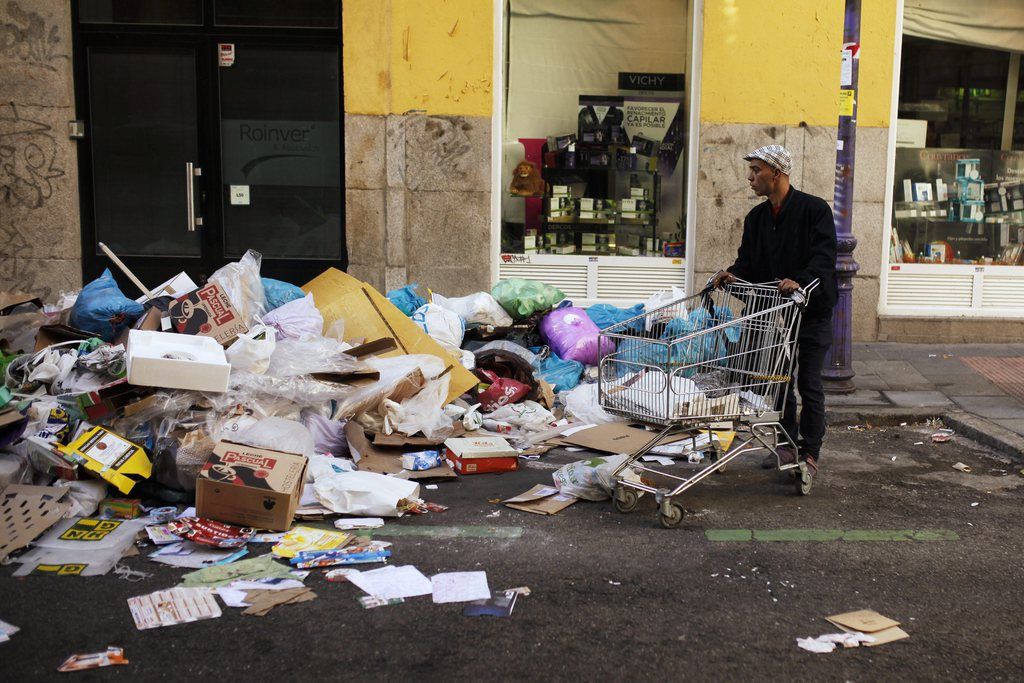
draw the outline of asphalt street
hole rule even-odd
[[[317,600],[277,608],[264,617],[242,616],[239,609],[225,608],[222,618],[146,631],[135,630],[125,599],[175,585],[183,572],[134,556],[125,563],[153,575],[136,583],[114,577],[10,577],[13,567],[0,568],[0,618],[23,629],[0,647],[0,680],[56,680],[56,667],[70,654],[124,646],[130,665],[74,674],[81,681],[133,676],[137,680],[169,680],[228,675],[237,680],[309,679],[398,680],[580,680],[611,676],[687,680],[1020,680],[1023,657],[1024,537],[1020,531],[1024,479],[1017,464],[959,437],[946,444],[932,444],[927,426],[858,430],[830,428],[819,477],[810,496],[798,497],[787,477],[760,469],[758,456],[749,457],[694,489],[683,501],[689,513],[680,528],[666,531],[657,524],[653,500],[645,499],[634,514],[615,513],[610,503],[580,502],[556,516],[541,517],[489,502],[521,493],[536,483],[550,483],[554,469],[581,456],[560,451],[510,474],[469,476],[424,492],[425,498],[451,507],[446,512],[390,521],[378,536],[394,542],[393,564],[413,564],[427,575],[444,571],[486,570],[491,588],[530,587],[510,618],[463,617],[461,605],[434,605],[428,596],[374,609],[361,608],[353,584],[326,582],[320,569],[306,579]],[[815,654],[798,649],[795,638],[836,632],[823,617],[868,607],[900,622],[911,638],[886,645]],[[951,467],[957,461],[972,467],[968,474]]]

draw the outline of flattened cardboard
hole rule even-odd
[[[361,426],[354,422],[348,422],[345,431],[351,449],[359,455],[358,469],[383,474],[400,474],[405,478],[411,480],[442,479],[452,479],[457,477],[456,473],[447,464],[427,470],[415,471],[406,471],[402,466],[402,460],[403,448],[398,448],[377,446],[371,443]]]
[[[44,325],[39,328],[36,335],[34,350],[37,352],[54,344],[70,341],[83,341],[91,338],[96,335],[64,324],[54,324],[52,325]]]
[[[157,308],[151,307],[129,327],[124,329],[115,340],[113,344],[118,344],[123,345],[127,350],[129,347],[130,330],[155,331],[161,331],[161,321],[164,313]]]
[[[196,502],[197,516],[248,527],[287,531],[290,527],[300,500],[308,461],[306,456],[237,444],[220,440],[196,479]]]
[[[69,488],[9,485],[0,496],[0,561],[12,552],[26,546],[60,520],[71,504],[60,501],[68,492]]]
[[[34,295],[22,292],[0,292],[0,316],[8,315],[18,306],[24,304],[31,304],[38,308],[43,308],[43,304],[42,300]]]
[[[567,436],[563,434],[559,438],[557,442],[596,451],[612,453],[632,453],[640,449],[653,439],[658,433],[630,426],[626,423],[611,423],[599,425],[579,431]],[[659,445],[667,445],[690,437],[686,434],[682,433],[666,437]]]
[[[376,355],[383,354],[398,348],[397,341],[393,338],[386,337],[361,344],[353,347],[347,350],[346,354],[359,359],[372,355]]]
[[[905,639],[910,637],[910,635],[897,626],[870,633],[870,635],[875,641],[863,644],[868,647],[873,647]],[[853,629],[843,629],[848,631]]]
[[[478,380],[450,354],[373,287],[334,268],[330,268],[301,288],[304,292],[313,293],[316,305],[324,317],[325,328],[329,328],[338,318],[345,320],[345,340],[390,338],[395,340],[398,348],[392,351],[378,353],[383,357],[407,354],[428,354],[440,358],[452,374],[447,402],[450,402],[476,385]]]
[[[86,469],[112,484],[120,491],[126,494],[130,492],[137,482],[149,478],[152,473],[152,463],[142,447],[103,427],[92,427],[67,446],[58,446],[63,456],[72,462],[79,463]]]
[[[826,617],[827,621],[842,628],[846,628],[868,634],[899,626],[899,622],[884,616],[873,610],[865,609]]]
[[[578,499],[573,496],[562,493],[552,486],[538,484],[523,494],[503,501],[507,507],[540,515],[552,515],[560,512],[575,503]]]
[[[175,300],[168,309],[168,314],[172,321],[172,326],[178,333],[212,337],[225,346],[229,344],[239,335],[248,331],[247,327],[223,290],[217,284],[211,283]]]
[[[424,436],[408,436],[398,433],[391,434],[373,433],[373,446],[396,447],[421,447],[438,446],[443,444],[445,439],[431,439]],[[453,422],[453,433],[448,438],[452,438],[460,436],[464,434],[466,430],[461,422]]]

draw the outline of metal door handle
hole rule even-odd
[[[203,226],[203,217],[196,215],[195,200],[195,188],[194,181],[195,177],[201,177],[202,173],[202,169],[195,166],[194,162],[186,162],[186,193],[187,215],[187,231],[194,232],[197,226]]]

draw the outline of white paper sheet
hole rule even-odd
[[[350,576],[349,581],[370,595],[386,599],[397,598],[405,598],[431,594],[432,590],[431,581],[417,569],[410,565],[400,566],[390,565],[384,568],[361,572]]]
[[[149,555],[149,559],[164,564],[181,568],[199,569],[220,564],[225,564],[244,556],[248,552],[245,548],[237,549],[221,549],[198,545],[190,541],[185,541],[164,546],[159,550]]]
[[[647,462],[654,462],[660,465],[665,466],[673,465],[674,461],[672,458],[655,455],[649,455],[641,457],[642,461]]]
[[[0,643],[6,642],[11,639],[9,638],[21,629],[21,628],[0,620]]]
[[[127,601],[133,618],[138,629],[142,630],[219,617],[221,616],[221,610],[209,588],[186,588],[181,587],[130,598]]]
[[[490,599],[491,593],[487,581],[486,572],[482,571],[462,572],[441,573],[431,577],[433,602],[439,604],[457,602],[465,602]]]
[[[334,522],[334,526],[338,529],[343,530],[376,528],[384,526],[384,519],[379,517],[359,517],[357,518],[347,518],[339,519]]]

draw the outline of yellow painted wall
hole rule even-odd
[[[429,114],[446,115],[490,116],[492,111],[493,23],[493,0],[346,0],[343,4],[344,73],[345,111],[356,114],[400,114],[412,109],[425,109]]]
[[[810,125],[837,126],[840,55],[843,36],[844,0],[705,0],[700,120],[710,122],[797,124],[802,121]],[[861,20],[861,56],[859,68],[858,126],[889,126],[896,19],[896,0],[863,0]]]

